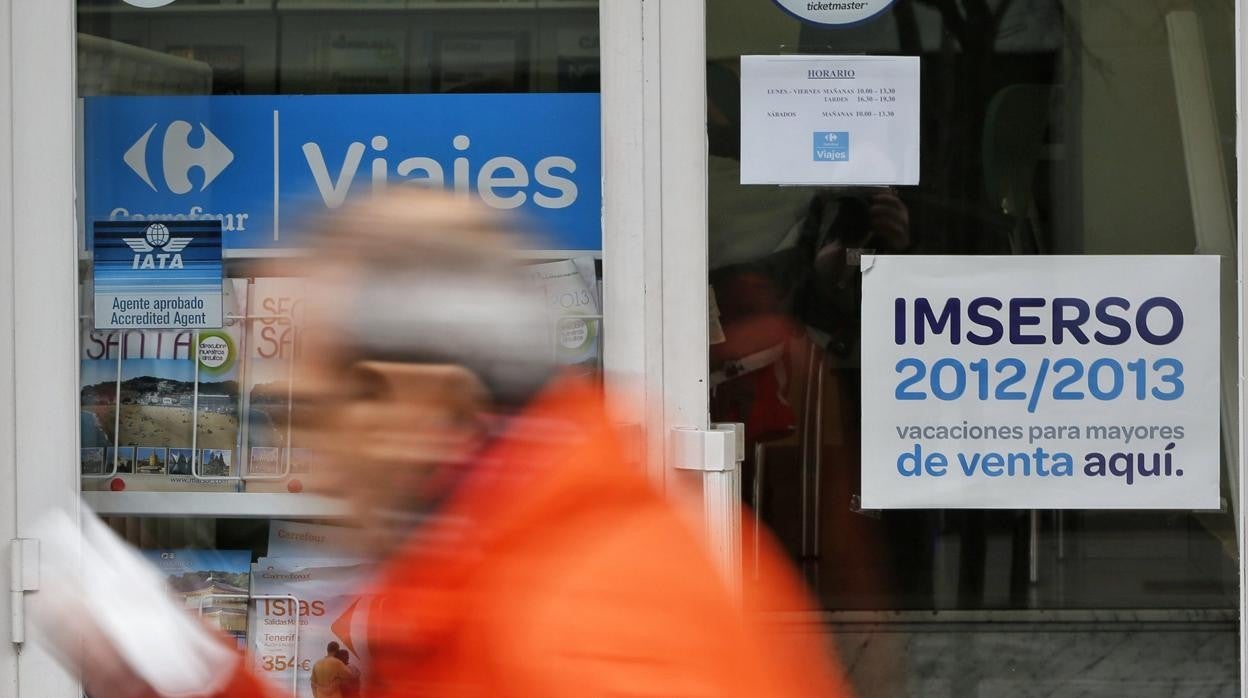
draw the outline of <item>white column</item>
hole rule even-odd
[[[646,442],[642,452],[652,480],[661,486],[665,478],[663,465],[662,282],[658,113],[658,46],[645,40],[658,26],[658,9],[655,3],[602,2],[600,6],[603,194],[604,364],[607,385],[616,401],[613,405],[616,421],[642,424]]]
[[[16,536],[14,450],[15,405],[13,387],[14,372],[13,353],[13,278],[14,262],[12,232],[12,129],[11,72],[13,67],[12,52],[12,10],[10,0],[0,0],[0,549],[0,583],[5,585],[0,597],[0,619],[4,620],[3,640],[0,644],[0,695],[17,695],[17,657],[15,645],[10,642],[10,611],[8,541]]]
[[[68,0],[8,0],[11,67],[11,100],[8,105],[8,155],[0,160],[0,168],[7,169],[8,186],[0,187],[12,200],[0,228],[0,241],[11,251],[0,274],[0,293],[7,298],[12,322],[0,326],[11,333],[11,350],[2,369],[11,375],[0,379],[0,392],[7,392],[0,429],[12,428],[10,456],[14,465],[14,492],[17,537],[31,537],[31,527],[43,513],[55,507],[76,511],[78,483],[77,257],[74,186],[75,41],[73,3]],[[18,657],[17,698],[71,698],[81,694],[76,680],[64,673],[50,656],[27,643]]]

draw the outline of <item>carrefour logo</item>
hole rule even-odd
[[[813,148],[812,157],[814,161],[835,162],[848,162],[850,158],[850,133],[843,132],[813,132]]]
[[[204,124],[199,124],[203,137],[203,145],[193,148],[188,141],[193,128],[188,121],[177,120],[169,124],[164,131],[160,152],[164,183],[170,192],[181,195],[191,192],[193,187],[189,177],[190,169],[198,167],[203,171],[203,182],[198,190],[203,191],[234,161],[234,153]],[[159,124],[152,124],[123,155],[123,162],[153,191],[159,191],[148,170],[148,159],[149,143]]]
[[[131,269],[183,269],[183,261],[180,252],[192,242],[192,237],[171,237],[168,227],[161,223],[153,223],[146,228],[144,238],[123,238],[124,242],[129,246],[134,253]]]

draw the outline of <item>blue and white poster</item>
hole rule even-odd
[[[306,243],[304,233],[317,216],[340,208],[348,199],[395,186],[418,184],[447,188],[497,209],[517,212],[543,239],[537,243],[544,249],[594,251],[601,248],[600,116],[598,94],[391,94],[355,95],[87,97],[84,104],[85,213],[87,221],[215,220],[221,222],[225,249],[297,248]]]
[[[96,222],[93,227],[94,325],[96,329],[189,329],[220,328],[222,324],[222,222],[210,219],[192,221],[160,220],[148,222]]]
[[[1219,258],[1215,256],[864,256],[862,264],[862,502],[864,508],[1217,509],[1220,503],[1221,446],[1219,416]]]

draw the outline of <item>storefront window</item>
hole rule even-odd
[[[400,186],[443,186],[515,215],[537,235],[521,254],[532,266],[534,293],[545,293],[550,309],[550,349],[559,364],[592,377],[599,372],[602,343],[598,3],[591,0],[310,2],[302,0],[80,0],[77,4],[81,322],[81,474],[87,501],[109,524],[159,565],[193,612],[202,613],[235,637],[282,687],[298,671],[299,696],[309,695],[305,661],[293,669],[283,663],[293,646],[289,638],[263,641],[253,631],[261,615],[284,613],[285,597],[321,598],[349,619],[352,591],[368,571],[349,552],[340,503],[304,492],[312,455],[295,437],[305,281],[273,270],[272,260],[302,256],[317,219],[373,192]],[[185,267],[185,276],[208,305],[187,304],[169,288],[148,284],[142,274]],[[328,629],[311,623],[297,642],[303,658],[323,653]],[[256,576],[257,565],[286,570],[290,575]],[[118,254],[133,262],[100,273]],[[192,254],[203,243],[221,250]]]
[[[863,695],[995,695],[1036,690],[1085,695],[1145,694],[1164,686],[1232,693],[1238,682],[1237,464],[1235,202],[1235,9],[1232,2],[1199,2],[1183,9],[1126,2],[932,2],[856,3],[880,7],[880,13],[844,24],[787,11],[777,2],[707,2],[710,284],[712,288],[712,421],[745,421],[749,446],[745,496],[804,572],[841,641],[842,655]],[[864,510],[861,504],[861,260],[864,255],[1186,255],[1221,255],[1221,429],[1221,507],[1158,511],[925,509]],[[915,56],[919,59],[917,184],[802,186],[744,184],[742,56]],[[865,152],[850,143],[827,159]],[[891,116],[890,103],[872,107]]]

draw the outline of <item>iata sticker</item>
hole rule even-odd
[[[96,221],[93,226],[94,329],[202,329],[222,327],[222,260],[221,245],[222,223],[218,220],[169,220],[153,222],[125,221]]]
[[[783,10],[803,21],[815,24],[832,26],[856,24],[872,18],[888,9],[894,0],[772,0]]]

